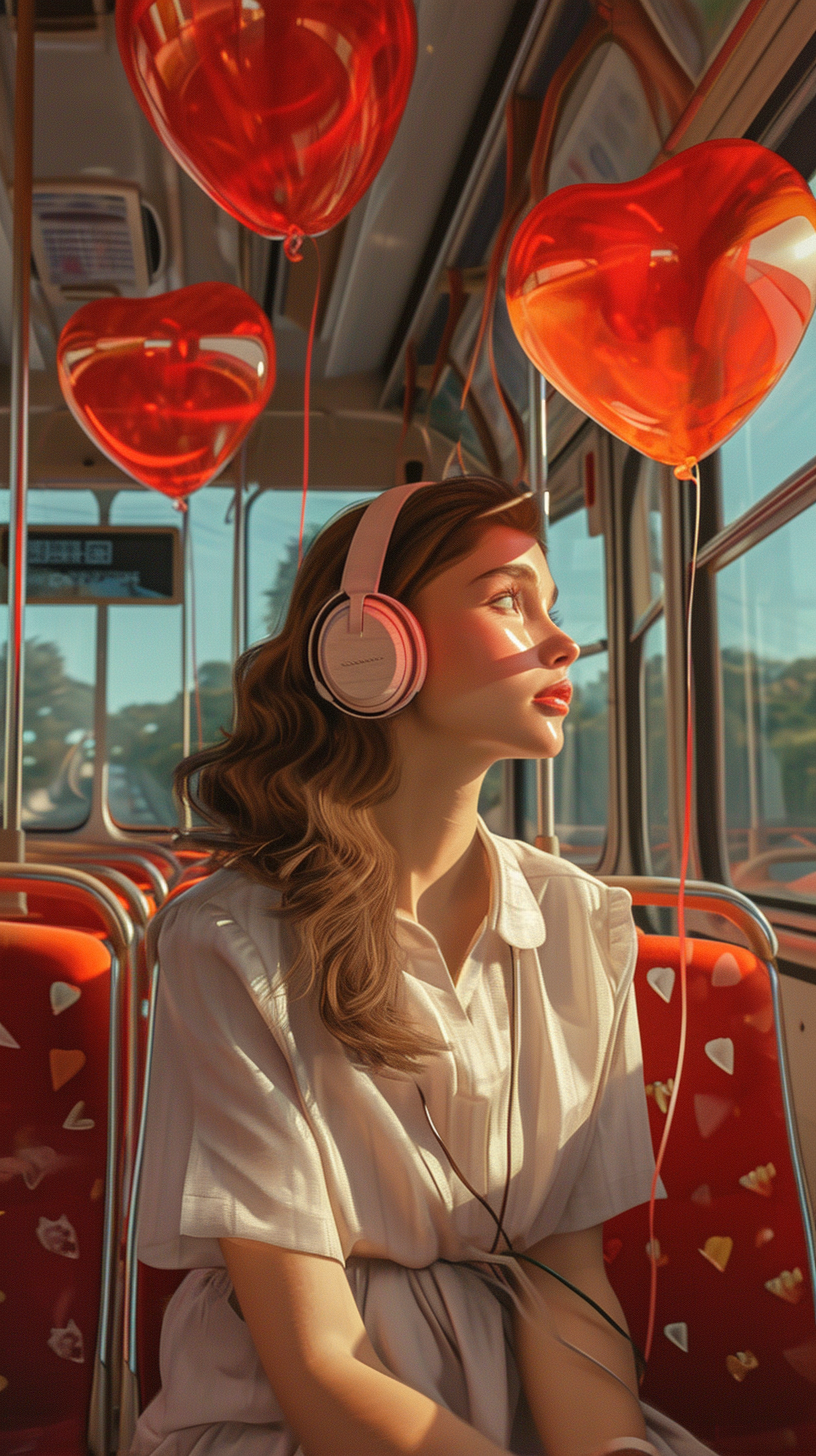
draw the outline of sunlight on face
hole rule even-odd
[[[439,734],[490,762],[509,757],[551,757],[563,746],[563,719],[568,708],[567,670],[578,655],[578,647],[550,616],[557,593],[543,551],[536,539],[510,526],[489,526],[471,554],[445,570],[418,594],[412,606],[425,634],[428,647],[428,673],[423,687],[411,708],[425,730]]]

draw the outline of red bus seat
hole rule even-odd
[[[116,894],[89,874],[55,865],[0,865],[0,936],[3,1007],[0,1018],[8,1033],[0,1052],[16,1081],[1,1110],[5,1156],[14,1159],[22,1146],[34,1148],[35,1171],[21,1172],[22,1192],[12,1171],[3,1226],[7,1236],[25,1214],[25,1200],[66,1191],[64,1212],[80,1247],[80,1261],[55,1264],[85,1310],[96,1286],[96,1310],[90,1332],[74,1317],[83,1339],[81,1346],[69,1324],[54,1317],[50,1328],[69,1332],[53,1340],[74,1352],[63,1357],[87,1375],[84,1387],[74,1372],[71,1388],[77,1397],[60,1418],[42,1398],[35,1407],[36,1424],[23,1428],[25,1413],[10,1392],[13,1382],[23,1397],[27,1389],[0,1369],[7,1382],[0,1419],[0,1453],[12,1450],[66,1456],[89,1449],[103,1456],[111,1427],[112,1388],[118,1383],[119,1339],[114,1327],[121,1234],[121,1183],[126,1134],[121,1070],[125,1059],[124,991],[130,971],[135,929]],[[103,1144],[102,1169],[71,1203],[71,1169],[84,1169],[100,1139]],[[72,1240],[57,1209],[44,1207],[41,1214],[58,1228],[44,1238]],[[44,1369],[43,1350],[25,1366],[33,1383],[36,1371],[44,1389],[53,1374]],[[9,1024],[14,1015],[35,1018],[23,1042]],[[28,1297],[33,1319],[43,1300],[32,1274]],[[70,1093],[70,1104],[52,1131],[47,1119]],[[10,1290],[4,1274],[5,1311],[9,1314]],[[44,1352],[56,1364],[59,1357],[52,1346]],[[64,1300],[51,1307],[55,1317],[63,1310]],[[83,1406],[79,1391],[91,1393]]]
[[[102,1456],[109,1438],[111,1386],[116,1349],[113,1324],[117,1253],[117,1155],[119,1118],[118,1053],[121,1031],[121,947],[83,930],[19,920],[0,922],[0,1001],[2,1005],[2,1055],[8,1071],[7,1092],[0,1104],[0,1179],[3,1183],[4,1292],[3,1320],[12,1338],[4,1342],[1,1451],[24,1451],[48,1456],[83,1456],[89,1448]]]
[[[689,942],[687,1047],[679,1097],[661,1174],[669,1197],[656,1203],[655,1222],[658,1262],[655,1334],[642,1396],[723,1453],[816,1452],[816,1337],[812,1216],[798,1148],[786,1068],[772,933],[767,926],[767,943],[751,949],[694,936]],[[635,982],[641,1031],[648,1108],[655,1152],[662,1136],[678,1047],[680,1020],[679,942],[676,936],[641,936]],[[634,1338],[644,1345],[649,1304],[648,1204],[610,1220],[604,1231],[608,1275],[624,1307]],[[711,904],[712,887],[690,886],[689,903],[747,924],[733,911],[751,904],[733,892],[717,890],[717,905]],[[638,880],[619,880],[643,903],[661,903]]]
[[[138,1373],[138,1389],[139,1411],[143,1410],[160,1390],[161,1384],[159,1357],[161,1332],[164,1313],[172,1295],[189,1272],[187,1269],[156,1269],[139,1261],[137,1275],[135,1323],[136,1343],[136,1369]]]

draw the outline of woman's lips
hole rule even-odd
[[[572,686],[569,681],[564,680],[551,686],[535,697],[534,702],[554,713],[564,715],[568,712],[572,694]]]

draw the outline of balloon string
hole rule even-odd
[[[656,1159],[649,1200],[649,1227],[650,1293],[647,1331],[644,1349],[645,1360],[649,1359],[654,1332],[657,1285],[657,1247],[655,1241],[655,1203],[657,1184],[675,1111],[684,1064],[687,1032],[687,976],[688,948],[685,925],[685,896],[690,853],[694,734],[692,692],[692,615],[697,569],[700,522],[701,496],[699,465],[694,462],[689,465],[688,478],[693,479],[695,487],[695,508],[693,542],[690,566],[685,638],[686,656],[686,742],[683,829],[677,911],[681,992],[681,1020],[677,1064],[664,1128]]]
[[[310,433],[310,393],[312,358],[321,285],[321,268],[319,251],[315,239],[310,239],[314,250],[316,265],[316,274],[315,289],[307,344],[304,375],[304,432],[303,455],[303,481],[298,543],[298,569],[302,563],[304,532],[309,479]],[[286,254],[294,262],[301,262],[302,256],[299,246],[296,252]]]

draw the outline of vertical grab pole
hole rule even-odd
[[[192,570],[189,502],[184,501],[182,513],[182,576],[183,588],[182,593],[181,636],[182,640],[181,663],[182,689],[181,699],[182,719],[182,758],[187,758],[191,752],[190,681],[190,636],[189,607],[190,575]],[[192,825],[190,806],[185,802],[182,807],[182,829],[189,831]]]
[[[246,540],[246,519],[245,506],[247,441],[244,441],[240,451],[238,465],[238,476],[235,487],[234,510],[232,622],[232,666],[245,649]]]
[[[248,440],[244,439],[238,458],[238,471],[234,498],[233,579],[232,602],[232,668],[246,647],[246,523],[245,502]],[[252,295],[252,283],[253,233],[244,226],[239,231],[239,267],[240,285],[247,294]]]
[[[0,834],[0,857],[6,861],[24,862],[25,842],[22,827],[22,760],[25,600],[26,596],[29,364],[31,226],[33,166],[34,12],[34,0],[19,0],[17,13],[14,142],[13,291],[12,296],[10,432],[9,478],[11,499],[9,538],[8,603],[9,619],[7,659],[3,824]]]
[[[545,542],[547,538],[549,524],[548,456],[547,447],[546,396],[546,380],[530,363],[528,367],[530,436],[529,442],[530,484],[538,500]],[[555,855],[559,854],[559,842],[555,832],[554,811],[554,761],[550,758],[536,760],[536,798],[537,820],[536,847]]]

